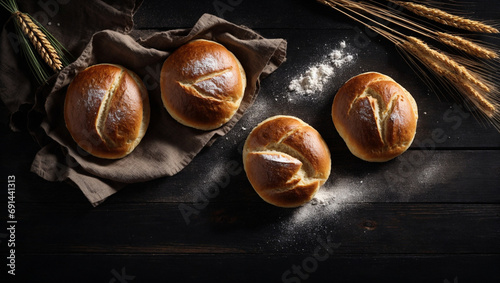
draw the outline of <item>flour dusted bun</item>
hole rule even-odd
[[[332,108],[332,118],[337,131],[346,143],[350,151],[356,156],[366,161],[377,162],[387,161],[405,152],[412,142],[415,136],[418,117],[417,105],[411,94],[391,78],[380,73],[370,72],[353,77],[340,88],[335,97]]]
[[[245,71],[236,57],[221,44],[206,40],[195,40],[182,46],[167,58],[163,65],[160,80],[162,101],[166,109],[173,118],[182,124],[194,128],[204,130],[211,130],[221,126],[230,120],[239,108],[246,86],[246,78]]]
[[[139,143],[144,136],[149,123],[150,111],[148,94],[141,80],[132,72],[121,66],[109,64],[100,64],[86,68],[75,77],[67,89],[64,108],[64,117],[67,128],[75,141],[84,150],[97,157],[109,159],[121,158],[129,154]]]
[[[296,117],[279,115],[269,118],[257,125],[248,136],[243,149],[243,158],[244,168],[248,178],[253,187],[262,199],[271,204],[281,207],[297,207],[311,200],[321,185],[325,183],[330,174],[331,166],[330,152],[326,144],[318,132],[312,127]]]

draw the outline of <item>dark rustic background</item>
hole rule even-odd
[[[373,35],[347,18],[311,0],[278,0],[152,1],[145,1],[135,16],[136,30],[162,30],[191,27],[203,13],[210,13],[251,28],[270,38],[285,38],[288,42],[288,60],[274,73],[265,79],[256,102],[232,131],[201,152],[189,166],[173,177],[128,186],[96,208],[92,207],[78,189],[67,184],[46,182],[29,171],[32,159],[39,148],[27,133],[14,133],[9,130],[7,117],[3,108],[0,143],[2,190],[1,227],[5,227],[7,219],[7,176],[16,175],[16,277],[6,274],[7,234],[5,228],[0,229],[1,278],[23,282],[415,282],[500,282],[500,134],[491,127],[486,127],[452,100],[449,93],[438,95],[422,83],[393,46],[381,37]],[[315,127],[327,141],[332,154],[332,173],[318,200],[297,209],[276,208],[262,201],[251,188],[242,169],[241,148],[250,130],[263,119],[276,114],[295,115]],[[377,71],[391,76],[413,94],[419,106],[419,122],[415,142],[406,154],[390,162],[375,164],[364,162],[352,156],[334,128],[329,114],[335,91],[349,78],[365,71]],[[338,69],[322,93],[305,97],[287,93],[288,83],[312,65],[322,61],[343,39],[347,45],[346,51],[355,56],[355,60]],[[498,20],[500,13],[496,0],[488,0],[466,5],[467,14],[481,19]],[[480,37],[498,45],[499,39]]]

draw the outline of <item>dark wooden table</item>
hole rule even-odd
[[[392,45],[379,36],[372,36],[361,26],[312,0],[251,1],[247,0],[216,0],[212,1],[145,1],[135,17],[136,28],[146,30],[191,27],[203,13],[212,13],[235,23],[249,26],[268,38],[285,38],[288,42],[287,62],[263,81],[257,101],[230,133],[202,151],[185,169],[175,176],[128,186],[96,208],[92,207],[78,189],[64,183],[46,182],[29,171],[31,161],[39,148],[27,133],[11,133],[4,118],[1,124],[1,176],[3,186],[0,228],[7,223],[6,189],[9,175],[16,175],[16,277],[6,275],[7,229],[0,230],[2,262],[0,278],[22,282],[437,282],[500,282],[500,134],[493,128],[484,126],[447,95],[439,96],[419,79]],[[262,201],[252,189],[242,168],[241,148],[250,130],[263,119],[276,114],[296,115],[315,127],[327,141],[332,154],[332,175],[321,191],[324,198],[297,209],[276,208]],[[364,162],[352,156],[334,128],[330,116],[330,108],[335,92],[348,78],[366,71],[378,71],[391,76],[411,91],[419,106],[419,121],[415,142],[405,154],[390,162],[375,164]],[[336,48],[343,39],[347,45],[346,50],[355,55],[354,61],[339,68],[322,93],[306,97],[294,96],[287,91],[289,82]],[[500,19],[500,10],[495,0],[488,0],[466,7],[475,17],[483,19]],[[360,37],[369,39],[361,44]]]

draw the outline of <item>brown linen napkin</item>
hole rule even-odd
[[[175,174],[185,167],[201,150],[218,136],[226,134],[236,123],[256,98],[259,88],[261,79],[277,69],[286,58],[286,41],[282,39],[267,39],[248,28],[236,25],[209,14],[204,14],[192,28],[150,33],[136,40],[133,36],[110,30],[96,32],[78,59],[60,72],[47,95],[42,91],[38,92],[34,115],[44,116],[41,127],[53,141],[37,153],[32,165],[32,171],[50,181],[70,180],[78,186],[93,205],[97,205],[128,183],[141,182]],[[142,78],[149,92],[151,108],[151,118],[147,133],[136,149],[129,156],[116,160],[106,160],[91,156],[78,147],[69,134],[64,124],[63,109],[66,88],[76,74],[88,66],[100,63],[112,63],[121,65],[133,71]],[[172,51],[191,40],[199,38],[214,40],[224,45],[237,56],[246,72],[248,84],[239,110],[227,124],[213,131],[202,131],[183,126],[171,118],[161,102],[159,82],[160,71],[164,61]]]

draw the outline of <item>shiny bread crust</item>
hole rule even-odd
[[[388,76],[374,72],[360,74],[350,79],[340,88],[335,96],[331,112],[333,122],[339,134],[344,140],[350,151],[356,156],[366,161],[375,162],[383,162],[394,158],[406,151],[411,144],[415,136],[418,118],[418,109],[415,100],[407,90]]]
[[[255,191],[264,201],[279,207],[296,207],[304,204],[311,200],[319,189],[329,177],[331,169],[331,156],[327,145],[318,132],[312,127],[298,118],[291,116],[279,115],[267,119],[256,126],[247,137],[243,150],[243,161],[246,174]]]
[[[134,150],[145,134],[149,124],[150,110],[148,93],[143,83],[135,73],[121,66],[112,64],[98,64],[89,67],[77,74],[68,87],[66,94],[64,108],[64,117],[66,126],[74,141],[83,149],[94,156],[106,159],[118,159],[126,156]]]

